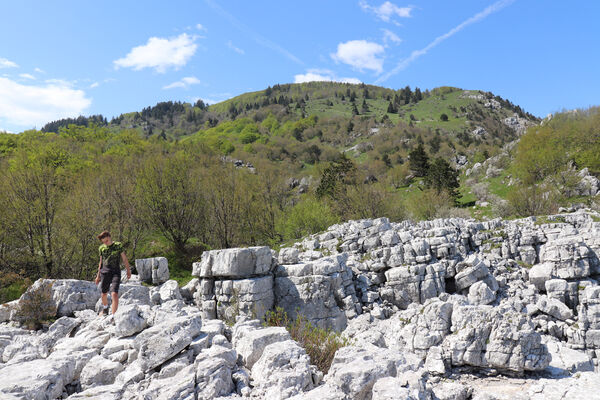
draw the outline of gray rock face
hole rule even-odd
[[[254,387],[253,392],[254,397],[269,399],[286,399],[303,392],[310,390],[314,387],[315,382],[316,368],[310,366],[310,360],[304,349],[298,345],[295,341],[287,340],[288,341],[275,342],[266,346],[259,359],[253,366],[251,370],[251,375]]]
[[[451,355],[451,362],[453,366],[468,365],[478,367],[486,367],[510,370],[517,372],[543,370],[549,365],[550,357],[546,346],[541,343],[541,336],[533,330],[533,325],[525,315],[509,310],[502,310],[489,306],[460,306],[453,309],[451,335],[446,336],[442,345],[445,351]]]
[[[236,325],[233,335],[233,347],[241,357],[245,366],[251,370],[254,364],[258,361],[266,347],[273,343],[291,340],[290,336],[286,329],[282,327],[257,328],[256,324],[251,325]]]
[[[193,264],[193,275],[202,278],[235,278],[237,279],[263,275],[267,274],[270,270],[273,262],[271,251],[268,247],[252,247],[248,248],[239,248],[207,251],[203,253],[201,261]]]
[[[152,283],[156,285],[166,282],[169,278],[168,260],[164,257],[152,257],[154,258],[140,259],[135,259],[135,266],[140,280],[148,283]]]
[[[352,272],[345,264],[344,256],[325,257],[315,262],[291,265],[281,265],[276,269],[274,286],[275,296],[275,305],[284,309],[290,318],[294,319],[298,313],[302,315],[320,327],[340,331],[346,326],[347,316],[354,316],[358,311],[356,307],[358,302],[352,282]]]
[[[193,264],[193,275],[200,277],[194,295],[195,302],[202,310],[204,318],[217,318],[224,319],[234,322],[238,315],[262,318],[268,310],[272,309],[274,300],[273,291],[273,278],[270,273],[275,262],[271,250],[267,247],[252,247],[248,248],[229,249],[208,251],[203,253],[201,261]]]
[[[495,293],[492,291],[486,283],[482,281],[478,281],[469,288],[469,292],[468,297],[470,303],[476,305],[486,305],[491,303],[495,301],[496,297]]]
[[[361,400],[371,398],[373,394],[373,388],[376,382],[382,378],[398,376],[404,372],[418,370],[422,362],[415,356],[392,351],[382,352],[379,348],[372,346],[366,348],[346,347],[337,351],[329,371],[324,379],[327,384],[339,388],[348,398]]]
[[[122,307],[121,305],[114,316],[115,326],[115,333],[119,336],[130,336],[141,331],[147,327],[148,323],[147,319],[150,312],[149,307],[143,308],[145,306],[131,305],[126,305]]]
[[[120,362],[111,361],[100,356],[95,356],[87,363],[81,372],[80,377],[80,382],[83,389],[86,389],[95,386],[99,386],[111,384],[115,381],[116,376],[125,368]]]
[[[134,343],[135,349],[139,351],[138,358],[142,370],[146,372],[154,368],[170,358],[189,345],[195,337],[199,335],[201,331],[201,320],[198,314],[195,316],[186,316],[174,318],[153,326],[140,333],[135,339]]]

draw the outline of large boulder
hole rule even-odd
[[[265,348],[269,345],[273,343],[291,340],[291,337],[285,327],[274,327],[260,328],[253,324],[242,324],[235,325],[232,340],[234,349],[238,352],[246,368],[251,369],[261,356]]]
[[[152,257],[154,258],[138,259],[135,260],[135,266],[140,280],[148,283],[159,284],[166,282],[169,278],[168,260],[164,257]]]
[[[316,370],[310,367],[310,360],[304,349],[299,346],[297,342],[290,340],[275,342],[266,346],[259,359],[253,366],[251,370],[251,375],[254,387],[252,395],[257,397],[269,399],[286,399],[300,393],[312,389],[316,382],[312,375],[316,375]]]
[[[188,346],[192,341],[196,337],[201,333],[201,319],[199,314],[188,316],[181,316],[170,319],[149,328],[138,334],[134,342],[134,346],[139,353],[138,358],[141,367],[143,371],[148,371],[160,365]]]
[[[302,315],[318,327],[340,331],[346,327],[348,316],[354,316],[361,308],[357,309],[358,301],[352,281],[352,270],[345,265],[345,257],[341,255],[322,258],[308,263],[289,265],[281,265],[276,268],[274,285],[275,297],[275,305],[283,308],[291,319],[295,319],[298,315]]]
[[[86,389],[91,387],[111,384],[114,382],[116,377],[124,368],[123,364],[109,360],[99,355],[92,358],[84,367],[80,375],[80,381],[82,389]]]
[[[450,355],[452,366],[471,366],[489,368],[519,372],[544,370],[549,364],[551,358],[545,345],[541,343],[541,337],[539,333],[535,332],[533,324],[526,315],[512,310],[489,306],[454,306],[452,314],[452,333],[446,336],[442,345],[445,353]]]
[[[212,399],[221,396],[229,395],[235,388],[232,378],[232,372],[236,364],[237,358],[237,354],[235,350],[220,346],[214,346],[200,353],[195,360],[196,378],[196,394],[198,399]]]
[[[264,275],[269,273],[273,264],[273,257],[269,247],[263,246],[261,247],[236,248],[206,251],[202,254],[201,261],[193,264],[193,275],[202,278],[223,278],[238,279]]]
[[[373,394],[373,387],[379,379],[387,377],[395,377],[405,372],[418,370],[422,363],[419,357],[407,352],[400,352],[389,350],[383,351],[379,348],[374,346],[358,347],[350,346],[341,348],[336,352],[330,368],[324,379],[327,384],[338,388],[349,398],[358,400],[371,399]]]
[[[134,304],[132,305],[128,305],[120,306],[114,316],[115,328],[115,332],[117,336],[130,336],[139,332],[146,328],[149,325],[147,320],[150,310],[148,306],[139,306]]]

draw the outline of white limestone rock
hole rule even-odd
[[[138,259],[135,260],[135,266],[140,280],[145,282],[154,284],[156,285],[161,284],[169,280],[169,275],[168,260],[164,257],[152,257],[154,258]]]

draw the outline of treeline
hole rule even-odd
[[[41,132],[58,132],[62,128],[71,125],[85,126],[86,127],[92,124],[100,126],[106,126],[108,123],[107,119],[101,115],[93,115],[88,117],[82,116],[75,118],[67,118],[54,121],[48,123],[41,128]]]

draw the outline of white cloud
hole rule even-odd
[[[466,27],[474,23],[481,21],[489,15],[494,13],[513,3],[515,0],[500,0],[486,8],[482,11],[469,18],[446,33],[436,38],[422,49],[413,51],[410,56],[399,62],[395,68],[379,78],[375,83],[379,84],[390,78],[392,76],[405,69],[413,62],[444,41],[462,30]]]
[[[358,79],[349,77],[342,78],[338,78],[332,71],[326,70],[314,69],[310,69],[304,74],[296,74],[294,77],[294,83],[302,83],[316,81],[329,81],[358,84],[362,82]]]
[[[196,25],[196,29],[201,31],[205,31],[207,30],[206,27],[205,28],[202,24],[199,23]]]
[[[364,40],[352,40],[347,42],[338,44],[337,52],[330,55],[336,61],[345,63],[361,71],[365,69],[381,72],[383,68],[383,58],[378,56],[386,51],[382,45]]]
[[[35,69],[34,67],[34,71],[37,73],[41,73],[42,74],[46,72],[40,68],[36,67]]]
[[[190,77],[185,77],[178,81],[172,83],[163,87],[163,89],[183,88],[186,89],[190,86],[192,85],[199,84],[201,81],[197,78],[192,76]]]
[[[385,22],[391,22],[397,24],[399,23],[392,18],[395,17],[407,18],[411,17],[411,13],[413,8],[412,6],[400,7],[390,1],[386,1],[379,6],[371,6],[364,0],[359,1],[359,6],[365,11],[372,12],[381,20]]]
[[[382,29],[383,33],[384,33],[383,40],[387,46],[390,42],[394,44],[398,44],[402,42],[402,40],[398,35],[391,31],[387,29]]]
[[[19,66],[16,63],[4,58],[1,58],[0,56],[0,68],[15,68]]]
[[[227,43],[227,46],[231,49],[239,54],[244,55],[245,53],[245,51],[244,50],[239,48],[234,45],[233,44],[231,40],[230,39]]]
[[[169,68],[177,69],[187,64],[187,63],[194,54],[197,48],[195,41],[196,37],[185,33],[173,38],[165,38],[151,37],[145,45],[135,47],[123,58],[114,61],[115,68],[131,68],[134,70],[140,70],[146,68],[153,68],[156,72],[163,73]]]
[[[91,101],[82,90],[73,89],[70,85],[62,83],[48,83],[44,85],[24,85],[5,78],[0,78],[0,120],[5,125],[12,125],[22,127],[40,127],[50,121],[63,118],[78,116],[91,105]]]
[[[19,78],[20,77],[24,79],[33,80],[37,79],[32,75],[27,73],[23,73],[19,74]]]
[[[100,85],[99,82],[93,82],[89,87],[91,88],[95,88],[99,86]]]

